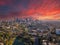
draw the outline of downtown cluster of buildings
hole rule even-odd
[[[43,40],[45,40],[49,38],[50,36],[54,42],[54,38],[56,41],[60,41],[60,35],[59,37],[60,33],[60,25],[54,22],[53,24],[53,22],[49,23],[51,22],[46,22],[39,20],[35,20],[31,18],[20,19],[16,18],[15,20],[4,21],[0,21],[0,32],[11,32],[13,38],[14,34],[17,35],[17,36],[25,30],[28,34],[34,36],[35,39],[35,36],[38,36],[36,35],[44,37],[43,38]],[[3,29],[4,29],[4,30],[3,31]],[[58,39],[57,40],[57,38],[58,38]]]

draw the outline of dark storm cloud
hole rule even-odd
[[[10,7],[6,5],[2,6],[0,6],[0,15],[4,15],[9,13]]]
[[[27,8],[29,3],[30,3],[30,0],[12,0],[13,4],[13,5],[18,6],[16,5],[21,5],[22,7]]]
[[[5,15],[9,15],[10,13],[13,13],[14,12],[14,14],[16,13],[16,14],[21,11],[28,7],[28,4],[29,4],[30,0],[2,0],[0,1],[0,16],[5,16]],[[8,13],[9,13],[9,14]]]

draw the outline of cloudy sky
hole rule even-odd
[[[0,0],[0,17],[1,19],[4,18],[2,19],[7,18],[7,19],[10,18],[8,19],[15,17],[20,17],[18,18],[25,17],[33,17],[35,19],[43,20],[47,19],[52,20],[59,20],[60,18],[60,0]]]

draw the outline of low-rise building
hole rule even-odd
[[[1,41],[0,40],[0,45],[4,45],[5,44]]]

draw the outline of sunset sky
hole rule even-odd
[[[0,19],[9,19],[15,17],[20,17],[18,18],[25,17],[33,17],[34,19],[45,20],[60,20],[60,0],[0,0]]]

